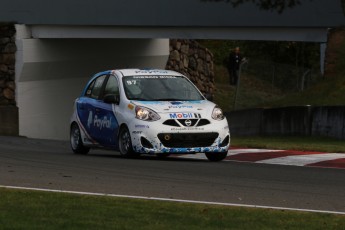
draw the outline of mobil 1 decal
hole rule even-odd
[[[171,119],[188,119],[197,118],[201,118],[201,115],[197,113],[170,113],[169,115]]]

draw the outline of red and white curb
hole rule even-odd
[[[225,160],[226,161],[250,162],[254,163],[273,164],[283,165],[300,166],[319,167],[332,168],[345,168],[345,153],[329,153],[319,152],[305,151],[283,150],[257,149],[232,149],[228,151],[228,155]],[[194,155],[187,155],[179,156],[180,158],[197,159],[207,159],[204,154],[196,154]]]

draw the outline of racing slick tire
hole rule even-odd
[[[213,153],[209,152],[211,153],[205,153],[205,154],[209,161],[216,162],[221,161],[226,158],[227,154],[227,152],[215,153],[211,152]]]
[[[139,155],[133,149],[130,133],[127,127],[122,127],[120,130],[118,138],[120,139],[118,141],[119,145],[119,149],[121,156],[126,157],[134,157]]]
[[[84,146],[81,137],[80,130],[79,126],[75,123],[73,124],[72,124],[70,132],[70,143],[72,150],[75,154],[86,154],[89,152],[90,148]]]

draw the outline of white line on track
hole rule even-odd
[[[284,152],[284,150],[279,150],[263,149],[230,149],[228,152],[228,156],[231,155],[244,154],[249,153],[247,154],[254,153],[259,153],[276,152]]]
[[[324,154],[311,154],[305,155],[289,156],[276,158],[259,161],[256,161],[256,163],[274,164],[287,165],[302,166],[319,162],[333,160],[338,159],[345,158],[345,154],[333,153],[326,153]]]
[[[330,211],[324,210],[303,209],[293,208],[280,207],[268,206],[255,205],[239,204],[230,203],[214,202],[204,201],[186,200],[178,199],[162,198],[156,197],[136,196],[124,195],[110,194],[102,193],[80,192],[76,191],[58,190],[51,189],[35,188],[24,187],[14,186],[6,186],[0,185],[0,188],[11,189],[29,190],[34,191],[52,192],[59,193],[74,194],[81,195],[100,196],[104,196],[120,198],[142,199],[145,200],[166,201],[171,202],[188,203],[199,204],[216,205],[236,207],[258,208],[263,209],[284,210],[291,211],[295,211],[308,212],[319,213],[332,214],[345,215],[345,212]]]

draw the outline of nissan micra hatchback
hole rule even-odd
[[[89,152],[90,148],[104,148],[119,151],[122,156],[134,156],[142,154],[154,154],[160,156],[167,156],[171,154],[181,154],[204,153],[210,161],[220,161],[226,158],[230,143],[230,133],[227,121],[219,107],[206,99],[188,78],[177,72],[165,70],[120,69],[102,72],[94,75],[85,87],[80,97],[75,100],[74,109],[70,125],[70,139],[71,147],[74,153],[85,154]]]

